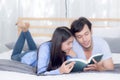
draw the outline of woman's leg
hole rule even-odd
[[[36,50],[37,48],[35,42],[34,42],[30,33],[28,30],[29,26],[30,26],[29,23],[24,23],[20,22],[22,23],[18,22],[18,28],[19,26],[22,30],[22,31],[17,41],[12,54],[11,59],[19,61],[21,61],[21,57],[25,55],[25,54],[29,52],[30,51],[23,53],[21,53],[25,42],[25,38],[27,40],[28,46],[30,50]]]
[[[21,54],[25,41],[24,31],[23,33],[22,31],[14,47],[11,57],[12,60],[15,60],[20,61],[20,56],[19,55]]]
[[[25,38],[26,38],[29,49],[30,50],[37,50],[37,47],[29,31],[28,31],[24,33]]]

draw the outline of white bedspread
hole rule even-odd
[[[19,73],[13,72],[4,71],[0,71],[0,80],[120,80],[120,74],[105,73],[81,73],[67,74],[62,75],[50,76],[51,75],[47,76],[38,76],[26,74]]]
[[[94,73],[96,72],[88,73],[76,73],[68,74],[60,75],[56,75],[52,76],[54,75],[44,76],[39,76],[27,74],[15,72],[4,71],[0,71],[0,80],[120,80],[120,74],[114,73]],[[10,57],[12,50],[7,52],[1,53],[0,54],[0,59],[10,59]],[[114,63],[120,63],[120,54],[114,54],[116,53],[112,54]]]

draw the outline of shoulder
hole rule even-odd
[[[48,41],[43,43],[39,46],[42,47],[50,47],[51,45],[51,43],[52,42]]]
[[[51,42],[49,41],[42,43],[39,48],[39,50],[42,49],[49,49],[51,46]]]
[[[93,36],[93,43],[97,45],[102,45],[103,46],[104,45],[108,45],[106,41],[102,38],[101,37],[97,37]]]
[[[97,37],[93,37],[93,46],[95,50],[99,50],[103,52],[107,51],[110,52],[110,49],[108,44],[103,38]]]
[[[93,37],[93,39],[94,51],[95,53],[98,52],[103,54],[103,59],[102,57],[103,60],[107,59],[111,57],[111,51],[108,44],[107,43],[103,38],[97,37]]]
[[[51,42],[44,42],[46,43],[42,43],[39,48],[38,51],[39,57],[43,57],[44,55],[44,58],[48,58],[50,54],[50,52]]]

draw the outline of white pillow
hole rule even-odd
[[[0,59],[7,59],[11,60],[11,55],[13,50],[9,50],[9,51],[1,53],[0,54]]]

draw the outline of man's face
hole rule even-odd
[[[84,25],[84,29],[83,27],[82,31],[75,33],[75,35],[76,39],[83,48],[84,49],[90,49],[92,45],[92,33],[89,29],[87,25]]]

